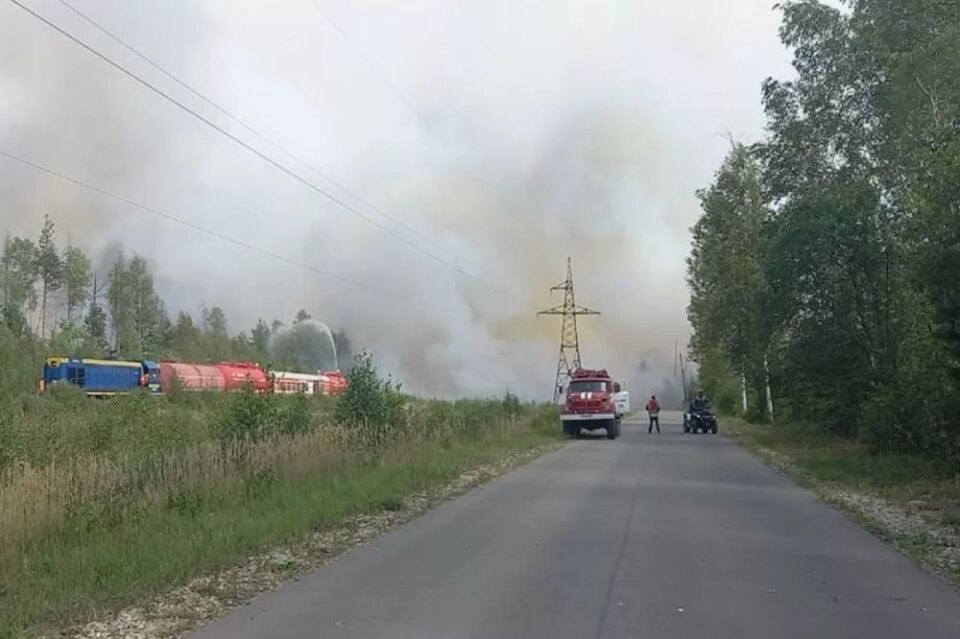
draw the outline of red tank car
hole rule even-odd
[[[266,393],[271,391],[271,380],[264,370],[254,363],[219,363],[214,366],[219,370],[224,380],[225,390],[230,391],[239,390],[249,383],[254,391],[260,393]]]
[[[168,393],[173,387],[174,379],[178,380],[182,389],[189,391],[223,391],[226,386],[224,375],[216,366],[169,362],[159,362],[161,392]]]

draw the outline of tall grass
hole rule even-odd
[[[520,405],[511,399],[445,402],[390,398],[389,421],[372,422],[338,413],[328,401],[238,393],[224,396],[160,398],[136,395],[95,402],[67,390],[45,397],[6,402],[0,419],[0,635],[18,636],[39,624],[86,616],[181,583],[199,571],[214,569],[261,547],[336,521],[340,517],[396,502],[403,494],[449,479],[471,465],[544,441],[554,432],[555,415],[548,409]]]
[[[159,505],[179,492],[204,489],[255,474],[267,469],[291,478],[320,467],[337,468],[349,463],[355,457],[347,437],[342,437],[335,431],[325,429],[309,433],[260,441],[208,442],[150,458],[122,456],[117,458],[95,455],[39,466],[26,464],[6,470],[0,480],[0,510],[4,515],[0,521],[0,557],[12,552],[24,543],[47,531],[106,525],[122,519],[137,509]]]

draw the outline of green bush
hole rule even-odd
[[[167,500],[167,508],[181,515],[193,517],[199,514],[203,507],[204,497],[205,493],[196,487],[184,487],[177,490],[170,495]]]
[[[39,380],[42,376],[44,350],[42,346],[36,339],[29,335],[19,337],[15,335],[4,325],[0,324],[0,362],[4,362],[0,369],[0,397],[17,398],[27,394],[36,394]]]
[[[502,402],[503,408],[506,414],[513,416],[519,415],[522,411],[522,406],[518,396],[507,390]]]
[[[274,417],[274,408],[271,401],[272,397],[256,393],[249,386],[239,391],[226,395],[215,411],[214,416],[217,431],[221,440],[253,440],[261,438],[267,431]]]
[[[300,394],[285,398],[273,397],[277,407],[277,429],[279,433],[286,435],[302,434],[311,431],[314,426],[314,402],[305,395]]]
[[[220,439],[229,441],[246,440],[257,440],[275,436],[301,434],[311,431],[315,425],[314,415],[322,404],[304,395],[283,396],[259,394],[248,387],[220,398],[213,411],[214,429]]]
[[[394,430],[402,430],[406,424],[404,409],[406,401],[401,392],[401,385],[390,378],[382,379],[374,367],[372,356],[364,351],[356,356],[348,377],[349,386],[336,405],[334,416],[338,422],[353,428],[362,428],[363,442],[376,451],[382,449]]]

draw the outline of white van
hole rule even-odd
[[[614,387],[613,399],[617,409],[618,417],[623,418],[630,414],[631,410],[630,400],[627,382],[626,380],[615,380]]]

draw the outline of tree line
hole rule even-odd
[[[0,328],[3,338],[35,346],[34,350],[54,354],[98,357],[115,356],[129,358],[179,359],[185,361],[250,361],[271,365],[276,369],[316,372],[318,361],[332,361],[317,343],[324,341],[305,310],[300,311],[289,326],[276,319],[269,323],[261,319],[251,330],[232,333],[225,312],[217,306],[203,310],[199,319],[182,310],[172,319],[155,287],[149,261],[137,254],[118,254],[105,273],[96,273],[89,256],[75,245],[58,246],[54,222],[46,215],[38,239],[6,236],[0,261]],[[351,346],[344,330],[331,333],[342,362],[350,361]],[[40,362],[27,362],[27,366],[38,366]]]
[[[960,458],[960,3],[935,0],[848,0],[839,7],[814,0],[793,0],[782,4],[781,40],[792,53],[796,76],[788,80],[767,79],[761,93],[768,124],[765,138],[753,144],[734,143],[711,184],[698,192],[703,214],[694,227],[687,275],[692,297],[687,311],[694,331],[691,347],[703,384],[728,411],[738,409],[745,389],[750,416],[809,425],[843,436],[862,438],[876,450]]]

